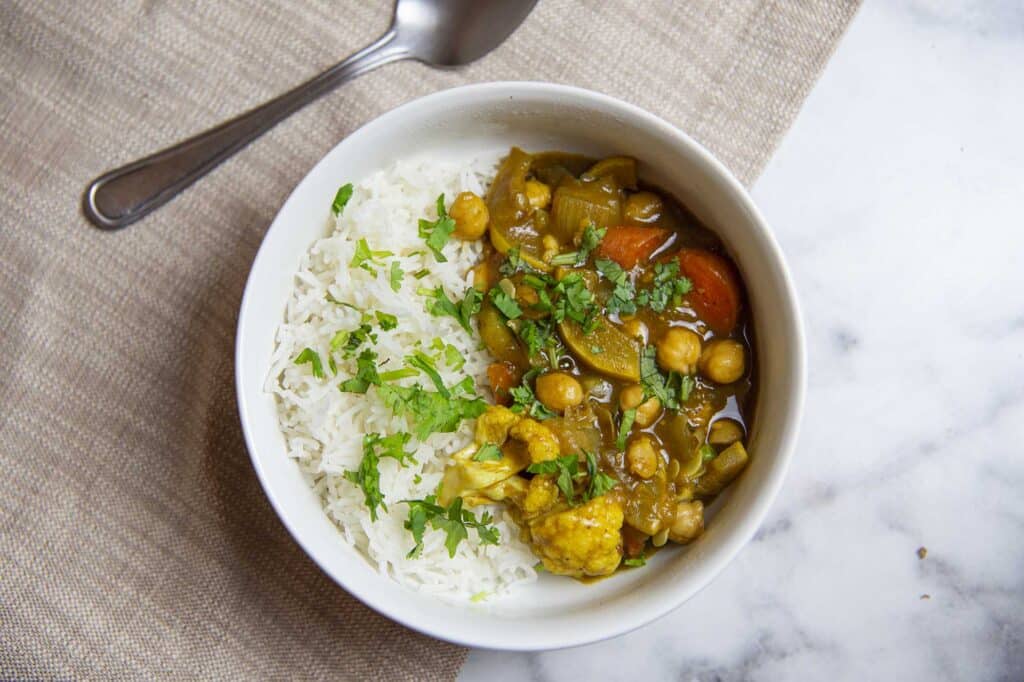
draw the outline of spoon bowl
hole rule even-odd
[[[498,47],[523,22],[538,0],[397,0],[390,29],[374,43],[301,85],[270,101],[214,128],[157,153],[104,174],[87,185],[83,200],[83,212],[94,225],[104,230],[116,230],[135,222],[162,205],[285,118],[343,83],[384,64],[410,58],[438,68],[453,68],[476,60]]]

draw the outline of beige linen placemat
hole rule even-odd
[[[79,213],[80,191],[94,175],[208,127],[306,78],[375,38],[388,24],[389,2],[350,0],[280,3],[99,0],[10,0],[0,4],[0,506],[0,678],[254,678],[451,679],[463,661],[464,650],[405,630],[361,605],[319,571],[283,530],[260,490],[242,442],[233,393],[232,354],[236,314],[248,268],[265,230],[288,193],[322,155],[357,126],[399,103],[445,87],[483,80],[526,79],[571,83],[616,95],[662,115],[706,144],[746,183],[756,178],[857,8],[857,0],[543,0],[521,30],[500,50],[464,71],[440,73],[413,63],[389,65],[302,111],[153,216],[121,233],[107,235],[89,227]]]

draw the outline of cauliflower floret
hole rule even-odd
[[[536,475],[530,482],[521,506],[526,515],[534,515],[545,511],[553,505],[558,499],[558,489],[553,476],[549,475]]]
[[[490,406],[477,420],[473,444],[453,454],[445,471],[439,502],[446,506],[457,497],[464,497],[471,493],[479,492],[513,476],[529,466],[533,462],[556,458],[559,453],[558,441],[549,429],[532,419],[521,416],[501,406]],[[478,462],[473,459],[479,448],[487,443],[497,445],[502,451],[501,459]]]
[[[511,437],[526,444],[530,458],[533,463],[556,459],[560,453],[559,441],[549,429],[533,419],[523,418],[508,431]]]
[[[492,443],[500,446],[508,439],[510,428],[522,419],[521,416],[502,406],[489,406],[483,414],[477,419],[474,439],[477,444]]]
[[[577,577],[609,575],[615,571],[622,559],[622,546],[621,529],[624,517],[620,502],[611,495],[602,495],[581,506],[550,513],[531,521],[529,525],[531,540],[534,551],[541,559],[546,569],[552,573]]]

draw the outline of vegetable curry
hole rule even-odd
[[[494,359],[487,372],[495,403],[478,418],[474,443],[452,457],[438,497],[442,506],[460,498],[467,507],[504,501],[548,572],[579,577],[608,575],[622,566],[640,566],[654,549],[671,542],[690,543],[704,531],[704,506],[734,480],[748,462],[745,440],[755,393],[751,325],[741,280],[719,240],[670,195],[640,183],[634,158],[614,157],[597,161],[557,152],[530,154],[514,147],[502,162],[485,198],[466,192],[456,197],[448,212],[459,240],[484,240],[484,256],[472,273],[480,338]]]

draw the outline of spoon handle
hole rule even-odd
[[[393,27],[377,41],[308,81],[252,110],[176,145],[102,175],[89,184],[84,195],[84,213],[100,229],[115,230],[133,223],[164,204],[226,159],[293,113],[343,83],[384,64],[409,57],[409,53],[395,42],[396,34]]]

